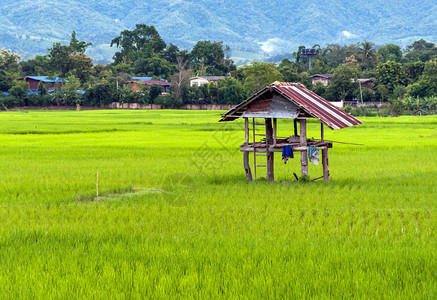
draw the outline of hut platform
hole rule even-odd
[[[299,142],[288,143],[286,142],[266,145],[268,144],[261,142],[251,143],[240,145],[240,152],[267,152],[267,147],[269,152],[282,152],[284,146],[288,145],[292,146],[293,152],[297,151],[301,152],[303,151],[307,151],[307,147],[316,147],[317,150],[325,150],[332,147],[332,142],[322,141],[314,141],[308,140],[307,146],[301,146]]]

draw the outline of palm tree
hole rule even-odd
[[[365,41],[360,44],[362,64],[363,68],[365,68],[367,71],[370,65],[370,64],[374,62],[376,58],[376,51],[374,48],[374,43],[373,43],[369,41]]]

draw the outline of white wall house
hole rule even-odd
[[[190,86],[199,86],[205,84],[207,84],[211,82],[215,82],[219,80],[219,79],[223,79],[226,77],[224,76],[197,76],[199,77],[194,77],[190,78]]]

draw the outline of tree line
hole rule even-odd
[[[32,59],[22,62],[19,55],[3,48],[0,53],[0,91],[9,93],[0,95],[0,106],[5,107],[31,105],[70,105],[103,106],[113,102],[157,103],[170,108],[178,108],[185,104],[236,104],[273,81],[300,82],[321,96],[330,101],[361,99],[366,102],[382,101],[391,103],[393,107],[423,101],[431,103],[428,107],[435,110],[435,100],[437,93],[437,48],[435,44],[421,39],[402,49],[398,45],[388,44],[377,48],[374,44],[368,41],[350,45],[328,44],[325,48],[318,45],[311,46],[316,52],[311,59],[311,68],[309,68],[309,58],[301,54],[306,47],[302,46],[288,54],[271,58],[281,62],[254,62],[237,68],[231,58],[231,49],[221,42],[198,41],[191,51],[164,42],[155,27],[138,23],[133,30],[124,30],[109,43],[117,49],[112,63],[106,65],[94,64],[91,58],[86,55],[86,49],[92,44],[79,40],[73,30],[69,45],[54,43],[46,55],[37,55]],[[60,77],[64,79],[63,85],[50,94],[41,83],[38,89],[38,94],[26,94],[28,87],[25,81],[17,81],[16,78],[34,75]],[[143,76],[168,80],[172,85],[169,93],[162,95],[160,86],[142,86],[141,91],[133,91],[125,85],[134,76]],[[190,76],[225,75],[225,78],[205,85],[190,87],[189,82]],[[315,74],[334,74],[328,87],[318,83],[313,85],[310,78]],[[360,87],[356,79],[371,78],[375,80],[371,89]],[[84,94],[76,92],[83,89]]]

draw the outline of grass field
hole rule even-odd
[[[353,128],[326,132],[326,139],[366,144],[362,146],[335,144],[330,153],[331,182],[293,183],[246,182],[239,145],[244,135],[242,121],[218,123],[220,112],[214,111],[50,111],[0,112],[0,298],[277,298],[437,298],[437,117],[361,118],[364,124]],[[275,162],[276,180],[293,180],[292,172],[300,173],[299,158],[283,165],[278,154]],[[293,127],[291,122],[279,121],[280,135],[290,135]],[[309,122],[309,136],[319,137],[319,123]],[[310,177],[321,177],[323,167],[310,164]],[[97,170],[99,174],[99,204],[95,200]]]

